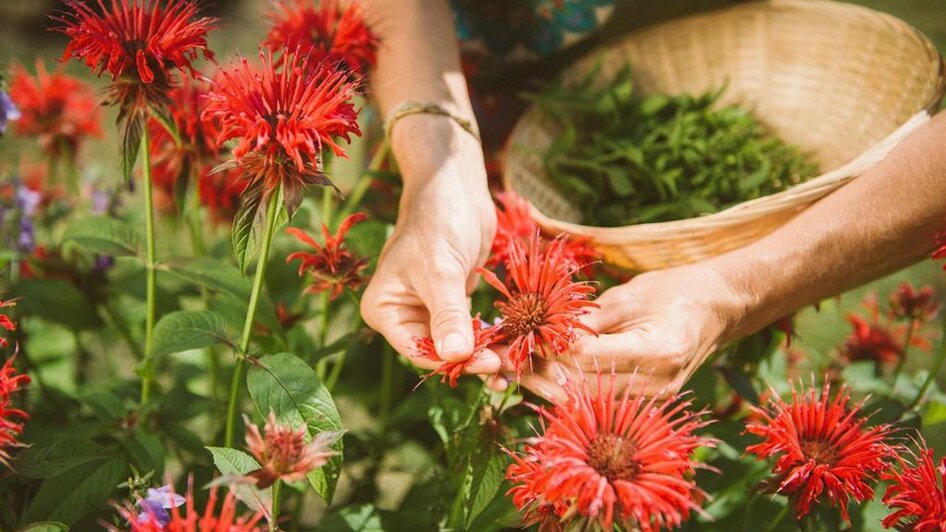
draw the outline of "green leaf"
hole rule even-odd
[[[65,326],[75,331],[93,329],[103,325],[96,309],[78,289],[70,283],[56,279],[29,279],[20,281],[10,287],[11,297],[23,298],[18,305],[18,310],[25,315],[34,315]]]
[[[241,205],[234,218],[231,235],[231,240],[240,270],[245,274],[251,264],[259,254],[264,236],[265,226],[266,209],[262,202],[262,187],[257,187],[252,190],[244,193]],[[280,188],[280,195],[276,200],[278,209],[273,230],[275,232],[289,221],[289,215],[285,208],[284,201],[282,197],[282,188]]]
[[[103,216],[95,216],[77,220],[68,226],[63,236],[63,241],[72,241],[84,249],[90,252],[118,257],[125,256],[142,256],[143,240],[139,233],[130,223]]]
[[[99,460],[71,468],[60,474],[43,481],[26,510],[24,520],[28,522],[43,520],[56,521],[71,525],[83,517],[96,512],[112,495],[116,485],[122,480],[127,471],[127,465],[121,460],[117,459]]]
[[[490,452],[479,453],[488,457],[485,461],[481,459],[478,464],[474,457],[472,481],[468,491],[469,510],[466,520],[468,524],[473,522],[480,514],[498,495],[503,496],[499,490],[503,482],[506,465],[506,460],[503,453],[496,451]]]
[[[229,263],[206,257],[176,259],[166,265],[167,270],[171,273],[206,288],[232,296],[241,301],[245,307],[248,303],[252,287],[250,280],[242,276],[239,270]],[[274,308],[268,297],[264,294],[260,300],[257,315],[259,321],[272,331],[277,331],[281,330]]]
[[[258,410],[263,417],[274,411],[279,420],[294,427],[305,425],[311,438],[322,431],[342,430],[340,417],[330,394],[311,367],[293,354],[281,353],[260,358],[250,367],[247,377],[247,387]],[[320,495],[330,504],[339,475],[342,461],[340,455],[331,459],[327,465],[309,474],[309,481]],[[336,451],[342,453],[342,441],[340,438],[332,448]]]
[[[46,479],[59,475],[72,468],[93,461],[105,459],[111,456],[106,448],[92,442],[91,440],[73,435],[66,434],[56,436],[54,440],[47,442],[43,445],[35,445],[24,450],[18,454],[12,469],[20,476],[33,479]]]
[[[163,477],[164,467],[165,451],[161,441],[156,435],[136,428],[124,442],[125,447],[140,471],[154,471],[155,478],[159,478]]]
[[[126,120],[120,122],[121,145],[120,149],[121,153],[122,172],[126,182],[131,180],[140,147],[144,124],[144,119],[140,114],[136,113],[135,115]]]
[[[222,475],[227,475],[243,476],[262,467],[251,455],[236,449],[209,446],[205,448],[211,453],[215,465]],[[235,495],[253,510],[269,513],[272,506],[272,488],[261,490],[250,484],[238,483],[235,488]]]
[[[218,314],[209,310],[193,311],[174,311],[163,317],[155,326],[153,333],[153,347],[149,357],[160,357],[174,353],[207,347],[220,343],[233,344],[228,339],[226,320]]]
[[[51,521],[45,521],[43,522],[38,522],[27,525],[21,529],[21,532],[69,532],[69,526],[63,523]]]
[[[112,391],[104,388],[93,388],[80,393],[76,398],[81,404],[87,407],[100,419],[107,422],[111,422],[119,419],[123,417],[128,413],[128,408],[124,400]]]

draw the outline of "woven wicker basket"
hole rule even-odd
[[[805,208],[881,161],[899,141],[927,121],[940,104],[946,84],[943,61],[933,45],[914,28],[891,16],[854,5],[818,0],[773,0],[748,4],[671,22],[634,33],[578,62],[565,75],[565,81],[580,79],[599,64],[602,76],[613,74],[630,63],[637,92],[699,93],[727,85],[721,104],[738,104],[752,110],[772,133],[807,152],[825,173],[780,193],[739,204],[724,211],[692,219],[609,228],[580,226],[580,213],[547,179],[541,156],[556,137],[556,125],[534,107],[524,115],[510,136],[503,165],[504,184],[532,201],[534,218],[549,234],[566,233],[588,237],[610,263],[640,272],[693,262],[746,245],[776,229]]]

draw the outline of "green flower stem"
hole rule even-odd
[[[331,302],[328,290],[320,295],[319,305],[318,338],[320,348],[326,346],[329,324],[329,313]],[[324,187],[323,192],[322,215],[322,224],[330,230],[332,226],[333,212],[333,198],[334,190],[330,187]],[[317,375],[320,380],[325,380],[327,361],[324,357],[317,365],[316,369]]]
[[[272,520],[270,521],[269,528],[270,532],[278,531],[278,521],[280,510],[280,495],[282,482],[280,480],[276,480],[272,487]]]
[[[946,358],[946,312],[943,312],[942,323],[943,336],[941,340],[941,344],[940,349],[928,375],[915,398],[908,407],[908,410],[913,410],[919,405],[932,385],[940,371]]]
[[[911,317],[909,321],[904,341],[904,346],[902,350],[900,359],[892,375],[892,384],[895,388],[893,390],[895,393],[897,380],[907,359],[907,354],[911,344],[913,334],[913,330],[916,322],[915,318]]]
[[[338,218],[342,220],[354,212],[364,197],[373,181],[373,174],[380,170],[381,167],[387,159],[390,149],[388,141],[384,139],[371,160],[368,168],[362,175],[343,206],[340,210]]]
[[[141,141],[142,167],[144,179],[146,218],[146,312],[145,335],[145,360],[142,373],[141,404],[146,404],[149,400],[154,377],[153,372],[153,361],[151,355],[153,343],[153,332],[156,315],[156,264],[154,207],[149,137],[147,127],[143,127]]]
[[[382,366],[381,380],[379,392],[379,417],[386,422],[391,409],[391,405],[393,400],[393,378],[396,362],[396,355],[393,349],[389,344],[385,343],[383,355]]]
[[[206,247],[204,241],[204,234],[201,222],[200,193],[199,179],[194,179],[193,187],[188,195],[188,207],[185,215],[194,256],[199,257],[206,255]],[[214,346],[209,346],[203,349],[208,366],[211,395],[215,403],[219,403],[218,387],[220,363],[218,354]],[[200,287],[201,297],[205,309],[210,310],[212,305],[209,292],[205,286]]]
[[[342,349],[338,355],[332,367],[332,369],[325,381],[326,388],[330,392],[332,392],[340,376],[341,372],[345,365],[347,357],[348,349]],[[356,314],[351,331],[358,331],[361,326],[361,317],[360,312]]]
[[[234,432],[239,398],[239,394],[246,369],[246,358],[249,348],[259,300],[261,295],[264,282],[267,262],[275,230],[275,225],[278,209],[279,188],[271,192],[268,200],[264,233],[264,237],[259,255],[240,345],[241,356],[237,359],[231,384],[226,420],[224,445],[232,448],[234,439]]]

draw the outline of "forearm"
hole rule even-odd
[[[730,285],[737,296],[729,310],[733,316],[724,339],[731,340],[751,333],[807,304],[811,304],[907,266],[928,255],[935,247],[937,237],[946,227],[946,118],[941,114],[902,143],[878,166],[821,200],[779,229],[749,246],[707,261],[706,265],[716,270]]]
[[[473,113],[461,68],[452,16],[446,0],[364,0],[363,10],[370,26],[380,39],[377,64],[371,75],[371,94],[384,117],[396,107],[403,102],[433,102],[466,119],[473,120]],[[480,148],[474,137],[460,128],[449,118],[432,115],[410,115],[399,120],[392,134],[392,150],[401,168],[407,194],[425,185],[427,180],[443,175],[485,188],[485,172]]]

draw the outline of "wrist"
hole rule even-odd
[[[734,278],[720,265],[711,260],[689,266],[696,270],[705,299],[702,303],[712,312],[716,319],[716,329],[715,334],[718,338],[718,345],[722,346],[754,332],[751,328],[750,317],[758,311],[759,300],[745,284],[734,282]]]

